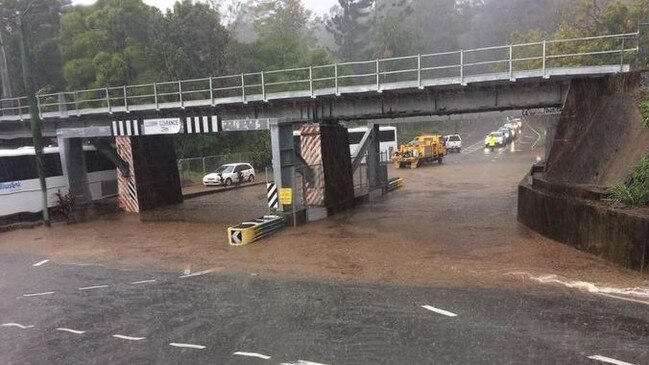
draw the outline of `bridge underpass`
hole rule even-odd
[[[282,187],[293,188],[296,170],[309,180],[314,175],[306,166],[320,163],[335,166],[340,159],[350,160],[352,156],[335,156],[336,146],[347,142],[340,132],[333,140],[322,138],[320,160],[306,161],[294,145],[292,133],[297,123],[318,123],[326,130],[335,130],[341,121],[448,115],[479,112],[562,107],[572,80],[629,71],[631,58],[639,51],[638,33],[549,41],[407,57],[209,78],[38,95],[38,102],[44,136],[56,136],[64,146],[66,139],[114,137],[118,147],[114,157],[130,168],[120,174],[120,196],[125,202],[136,196],[163,204],[179,202],[178,172],[171,162],[175,155],[171,135],[271,129],[273,151],[274,179]],[[0,137],[6,139],[30,136],[24,98],[3,100],[0,121]],[[370,185],[380,188],[385,182],[377,159],[368,159],[368,174],[371,178]],[[343,182],[354,172],[345,166],[322,174],[324,178],[335,175]],[[362,146],[373,156],[378,149],[371,136],[375,130],[370,128]],[[75,164],[74,149],[69,149],[63,166]],[[68,176],[70,187],[84,178],[71,171]],[[158,204],[122,204],[146,210]],[[579,54],[564,50],[581,45]],[[164,156],[164,161],[152,162],[153,155]],[[352,166],[358,166],[359,156],[355,156]],[[281,206],[280,211],[289,211],[293,207]],[[158,198],[164,195],[175,197],[168,200]],[[335,179],[328,185],[337,185]]]
[[[647,357],[647,313],[640,301],[630,302],[595,293],[582,293],[560,287],[586,285],[583,280],[601,284],[602,290],[645,287],[647,282],[614,266],[541,237],[517,225],[515,186],[537,156],[532,142],[524,152],[501,150],[494,153],[473,153],[451,156],[446,166],[404,171],[412,182],[397,196],[298,230],[289,230],[247,249],[230,249],[221,245],[215,225],[166,224],[141,224],[128,217],[106,222],[11,232],[2,236],[8,243],[1,248],[20,247],[21,255],[4,257],[6,305],[15,320],[27,328],[19,336],[7,331],[4,353],[10,360],[87,359],[89,354],[110,361],[137,362],[154,354],[160,362],[206,362],[234,357],[233,351],[260,351],[278,361],[298,358],[327,363],[425,363],[433,358],[469,363],[513,361],[523,363],[585,363],[597,353],[639,364]],[[66,344],[71,337],[61,337],[60,325],[88,332],[75,338],[87,347],[71,349]],[[482,143],[482,135],[500,123],[482,121],[466,140],[470,145]],[[201,351],[164,352],[171,340],[203,347]],[[120,131],[128,131],[130,118],[122,118],[109,130],[119,138],[153,138],[157,136],[119,136]],[[86,266],[88,262],[136,269],[125,271]],[[109,335],[136,336],[143,341],[123,343]],[[200,129],[204,119],[191,119],[191,131]],[[31,351],[31,347],[52,349],[53,355]],[[298,278],[294,281],[272,280],[286,274]],[[182,132],[190,130],[186,119],[180,118]],[[522,139],[537,138],[530,127]],[[142,267],[165,268],[159,271],[148,271]],[[327,280],[325,288],[315,280]],[[538,283],[557,282],[557,287]],[[398,288],[406,283],[417,287]]]

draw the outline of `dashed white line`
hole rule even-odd
[[[49,291],[51,292],[34,293],[28,294],[23,294],[23,297],[30,297],[41,296],[50,295],[56,293],[53,291]]]
[[[266,360],[271,359],[271,356],[269,356],[257,353],[249,352],[234,352],[233,355],[249,357],[253,357],[262,359]]]
[[[457,317],[457,314],[441,309],[428,305],[423,305],[422,308],[440,314],[450,317]]]
[[[95,285],[97,286],[82,287],[77,290],[83,291],[86,290],[100,289],[103,288],[106,288],[110,285]]]
[[[76,334],[85,334],[86,332],[87,331],[83,331],[66,328],[56,328],[57,331],[66,332]]]
[[[146,337],[138,337],[128,336],[117,334],[111,336],[115,338],[122,339],[132,341],[140,341],[146,339]]]
[[[182,348],[201,349],[201,350],[206,348],[205,346],[193,344],[179,343],[169,343],[170,346]]]
[[[528,126],[538,137],[534,143],[531,148],[534,149],[540,141],[542,138],[541,134],[535,130],[532,126],[527,123],[526,123]]]
[[[588,356],[589,360],[590,359],[602,362],[618,365],[635,365],[630,363],[611,358],[599,355]]]
[[[27,329],[32,328],[35,326],[33,325],[24,325],[17,323],[4,323],[0,325],[0,326],[5,327],[16,327],[22,329]]]
[[[50,261],[49,259],[44,259],[46,260],[43,260],[34,264],[33,263],[33,267],[38,267]]]
[[[149,283],[153,283],[157,281],[154,279],[150,280],[146,280],[131,282],[132,285],[144,284]]]
[[[192,277],[199,276],[211,273],[216,271],[216,269],[208,269],[210,270],[206,270],[189,274],[183,275],[178,278],[187,278]]]

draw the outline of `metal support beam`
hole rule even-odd
[[[312,185],[315,185],[315,175],[311,167],[307,163],[299,151],[296,151],[296,161],[297,173],[301,174],[305,181]]]
[[[366,162],[367,166],[368,181],[370,189],[371,190],[377,189],[382,185],[380,167],[381,169],[379,129],[379,125],[375,124],[368,125],[368,131],[371,130],[373,136],[368,145],[368,150]],[[387,174],[386,179],[387,181]]]
[[[378,125],[373,124],[369,124],[368,129],[364,136],[359,144],[359,146],[354,153],[352,157],[352,173],[355,173],[358,168],[361,164],[363,159],[368,151],[370,145],[372,144],[373,140],[378,140]]]
[[[101,138],[94,138],[89,141],[97,148],[100,153],[110,160],[116,167],[122,175],[123,177],[127,177],[130,175],[130,171],[128,163],[121,158],[117,153],[117,152],[108,141],[107,139]]]

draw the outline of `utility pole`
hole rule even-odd
[[[24,19],[31,9],[36,0],[33,0],[23,12],[17,14],[17,19],[19,31],[21,58],[23,73],[23,79],[25,92],[28,100],[30,119],[30,124],[35,154],[37,171],[40,183],[42,197],[43,211],[43,220],[46,227],[50,226],[50,220],[48,206],[47,185],[44,170],[42,154],[43,148],[41,128],[41,122],[34,88],[32,72],[32,65],[31,44],[29,41],[29,36],[25,24]]]
[[[2,95],[1,93],[2,98],[12,98],[12,91],[11,84],[9,76],[8,66],[5,49],[4,42],[2,36],[2,32],[0,29],[0,81],[2,84]]]

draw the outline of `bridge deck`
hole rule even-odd
[[[270,101],[285,101],[353,94],[367,94],[391,91],[446,87],[490,82],[499,84],[510,83],[517,85],[516,81],[559,77],[568,78],[603,75],[630,71],[631,56],[639,54],[639,32],[570,39],[562,39],[432,54],[353,62],[196,79],[63,92],[36,96],[41,117],[46,120],[59,120],[74,117],[98,115],[104,118],[114,113],[151,112],[229,105],[233,106]],[[26,97],[0,100],[0,121],[20,121],[29,119]]]
[[[506,72],[466,76],[463,82],[460,77],[454,77],[420,80],[395,82],[376,85],[376,83],[363,85],[338,87],[338,93],[334,87],[310,90],[302,90],[272,93],[264,95],[260,94],[220,98],[192,100],[160,103],[132,104],[125,106],[105,106],[94,108],[81,108],[73,110],[46,112],[41,113],[42,119],[58,119],[78,116],[163,110],[182,109],[196,107],[204,107],[276,100],[285,100],[322,97],[346,94],[358,94],[387,91],[429,88],[490,82],[515,82],[519,80],[548,78],[553,77],[573,77],[596,76],[630,71],[630,65],[605,65],[597,66],[558,68],[547,69],[544,73],[543,69],[515,72],[510,74]],[[0,116],[0,121],[7,120],[29,120],[29,114],[18,115]]]

